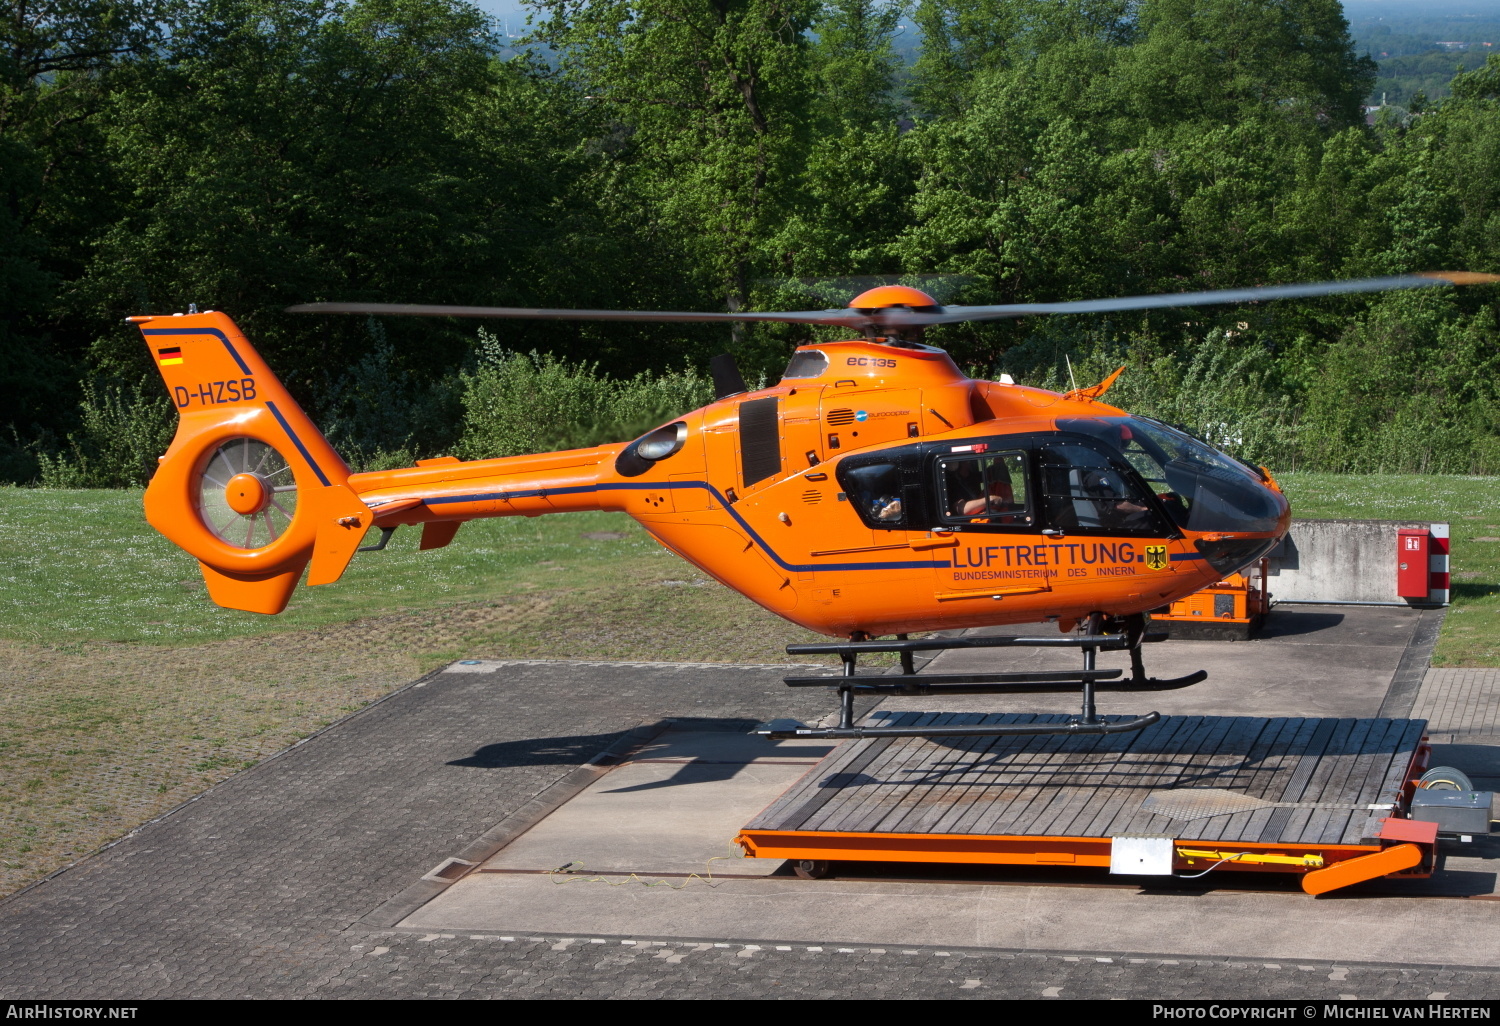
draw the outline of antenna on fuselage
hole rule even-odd
[[[748,391],[748,387],[732,355],[725,353],[712,358],[709,366],[715,394],[715,399],[719,400]]]

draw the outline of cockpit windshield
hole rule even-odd
[[[1059,418],[1057,428],[1093,436],[1116,448],[1147,483],[1180,528],[1197,532],[1257,533],[1275,531],[1287,503],[1278,492],[1266,486],[1259,474],[1232,458],[1179,431],[1146,417]]]

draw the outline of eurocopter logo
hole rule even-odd
[[[867,420],[869,416],[868,411],[861,410],[855,413],[855,417],[856,421],[863,422]]]
[[[1145,546],[1145,561],[1148,567],[1154,570],[1160,570],[1166,567],[1168,563],[1167,550],[1165,546]]]

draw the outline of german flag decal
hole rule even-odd
[[[162,366],[172,366],[184,363],[180,347],[157,349],[159,364]]]

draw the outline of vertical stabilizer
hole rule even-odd
[[[145,494],[146,517],[154,528],[200,561],[210,596],[218,605],[262,613],[282,611],[303,570],[311,564],[308,584],[329,583],[339,578],[374,517],[346,482],[350,471],[227,315],[211,313],[130,318],[138,324],[179,415],[178,430]]]

